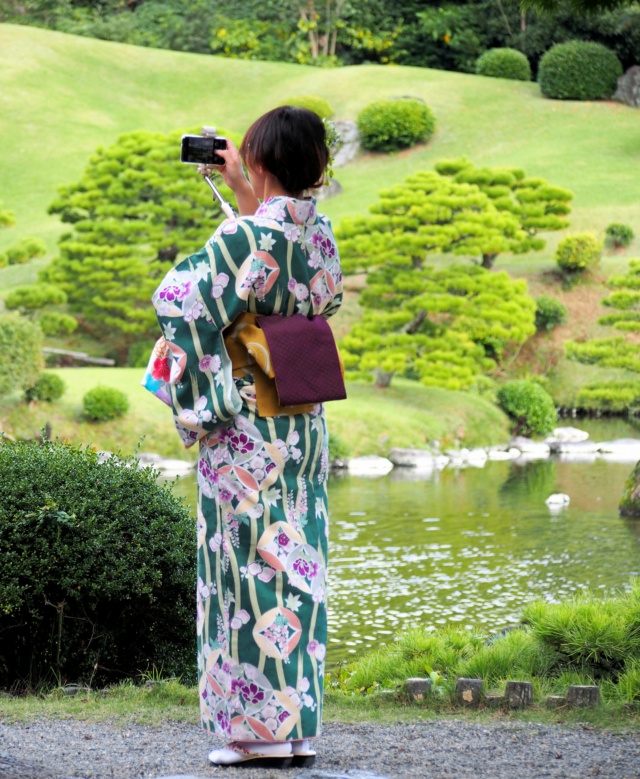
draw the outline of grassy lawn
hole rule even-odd
[[[185,451],[174,429],[169,409],[139,385],[144,370],[137,368],[88,368],[55,369],[68,386],[63,398],[54,404],[40,403],[27,406],[16,396],[0,400],[0,429],[21,437],[34,436],[48,421],[52,427],[52,435],[81,444],[90,443],[100,449],[117,450],[129,455],[144,435],[143,451],[190,460],[196,457],[195,447]],[[368,384],[348,383],[348,400],[328,404],[327,413],[330,429],[346,446],[351,456],[370,454],[386,455],[393,446],[424,448],[427,443],[437,439],[444,446],[451,445],[455,437],[462,434],[465,445],[493,444],[508,440],[506,416],[488,401],[473,395],[420,386],[405,380],[396,380],[388,390],[381,391]],[[123,390],[130,399],[130,411],[122,419],[101,423],[90,423],[82,418],[82,398],[87,391],[98,385],[110,386]]]
[[[120,133],[141,129],[165,131],[207,123],[241,132],[261,113],[293,94],[308,93],[325,96],[333,106],[337,118],[354,119],[362,107],[381,97],[412,95],[423,99],[434,109],[438,122],[436,134],[428,145],[394,155],[363,155],[356,163],[338,171],[345,192],[323,206],[336,223],[344,215],[365,212],[381,188],[401,181],[416,169],[428,169],[439,158],[466,155],[477,164],[523,166],[529,174],[542,176],[575,192],[573,225],[601,230],[611,220],[640,223],[635,170],[640,154],[640,111],[612,102],[585,103],[542,99],[537,85],[420,68],[369,65],[328,70],[285,63],[252,62],[123,45],[22,26],[0,25],[0,126],[2,134],[3,201],[17,213],[17,226],[0,234],[0,247],[25,234],[43,236],[52,251],[62,226],[45,212],[59,185],[76,181],[96,146],[112,143]]]

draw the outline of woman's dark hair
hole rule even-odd
[[[268,112],[255,121],[247,131],[240,147],[240,153],[246,164],[253,166],[261,166],[276,177],[286,191],[293,194],[322,185],[329,158],[329,151],[326,144],[325,129],[322,120],[316,113],[300,107],[282,106]]]

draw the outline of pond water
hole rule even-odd
[[[484,468],[448,469],[420,478],[409,469],[396,469],[382,478],[331,477],[329,488],[330,512],[330,575],[328,663],[332,664],[392,640],[397,629],[418,624],[434,627],[455,624],[491,632],[519,620],[523,605],[532,599],[561,600],[586,587],[604,594],[626,585],[632,575],[640,575],[640,521],[622,519],[617,512],[623,485],[633,466],[596,459],[590,462],[551,460],[488,462]],[[639,437],[637,430],[620,421],[579,422],[579,428],[589,430],[593,440]],[[554,513],[545,504],[545,498],[558,491],[570,495],[571,505]],[[194,501],[195,486],[191,478],[179,484],[179,492]]]

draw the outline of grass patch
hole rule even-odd
[[[532,682],[538,705],[550,694],[565,695],[569,686],[598,684],[605,704],[621,712],[626,704],[636,707],[640,702],[640,635],[638,619],[640,612],[640,578],[631,580],[629,589],[613,597],[601,599],[589,594],[582,594],[564,603],[552,604],[539,601],[530,604],[525,608],[521,624],[500,634],[488,637],[472,631],[450,627],[433,633],[417,627],[398,633],[395,642],[339,668],[329,679],[330,688],[347,695],[382,690],[395,690],[401,697],[403,681],[410,677],[432,678],[432,691],[427,697],[431,708],[437,711],[448,711],[456,708],[455,682],[459,678],[484,679],[486,692],[503,691],[507,680]]]
[[[185,451],[175,431],[169,409],[139,384],[144,371],[139,368],[111,368],[89,367],[51,370],[63,379],[67,388],[61,400],[54,403],[25,404],[18,395],[0,400],[0,429],[19,437],[32,437],[49,422],[52,428],[52,435],[79,444],[91,443],[99,449],[131,453],[143,436],[142,451],[155,452],[163,456],[191,460],[197,458],[197,447]],[[420,386],[408,380],[396,380],[389,389],[382,391],[369,384],[351,382],[347,384],[348,400],[326,405],[330,431],[346,445],[350,456],[369,454],[386,455],[391,447],[422,448],[435,439],[447,446],[463,432],[465,445],[487,445],[508,440],[508,424],[505,415],[495,406],[479,396]],[[131,410],[122,418],[102,423],[90,423],[82,415],[82,398],[89,390],[99,385],[120,389],[128,396]]]

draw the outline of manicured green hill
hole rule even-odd
[[[17,227],[0,232],[0,248],[25,234],[42,235],[52,248],[63,227],[45,213],[58,185],[77,180],[94,148],[113,142],[120,133],[142,128],[163,130],[212,124],[242,132],[253,119],[288,96],[303,93],[321,94],[331,102],[338,118],[354,118],[363,106],[380,97],[411,95],[423,98],[434,110],[438,119],[437,133],[427,146],[392,156],[364,155],[358,162],[338,171],[345,193],[325,204],[325,210],[336,221],[346,214],[364,212],[380,188],[400,181],[413,170],[430,168],[436,159],[465,154],[476,163],[523,165],[529,174],[543,176],[576,192],[573,226],[602,228],[611,220],[640,224],[640,210],[636,170],[640,148],[640,111],[614,103],[581,103],[544,100],[536,85],[433,70],[403,67],[361,66],[328,70],[282,63],[250,62],[129,46],[20,26],[0,25],[0,126],[3,142],[0,152],[2,199],[18,215]]]
[[[19,395],[0,400],[0,429],[19,437],[32,437],[49,422],[54,437],[69,438],[73,443],[84,444],[90,442],[99,449],[120,449],[128,455],[137,445],[141,436],[145,437],[140,450],[183,459],[195,459],[197,446],[185,451],[174,428],[170,410],[140,385],[144,370],[139,368],[108,368],[86,367],[54,370],[66,383],[65,394],[59,402],[25,405]],[[471,394],[424,387],[415,382],[399,379],[389,389],[382,392],[371,385],[348,382],[348,400],[326,404],[331,434],[339,439],[350,456],[373,454],[386,455],[392,447],[424,448],[430,441],[439,440],[443,448],[452,445],[457,437],[466,446],[490,445],[505,442],[509,439],[507,418],[503,412],[484,398]],[[114,387],[125,392],[130,399],[130,410],[123,418],[105,423],[91,423],[82,418],[82,397],[97,385]]]

